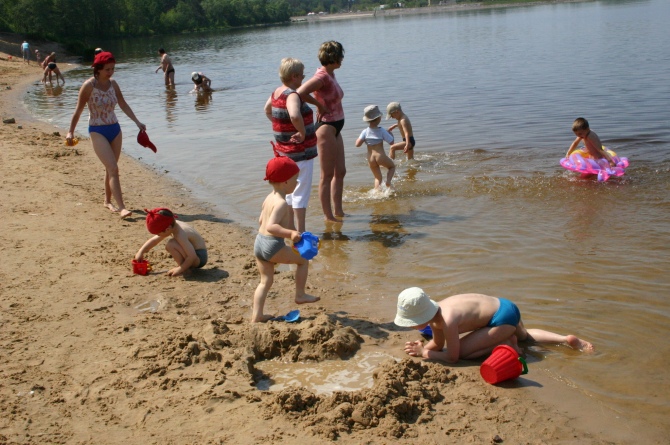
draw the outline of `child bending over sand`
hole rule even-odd
[[[178,276],[193,268],[202,268],[207,262],[207,251],[204,239],[194,228],[183,222],[176,220],[177,216],[166,208],[158,208],[151,210],[147,210],[146,225],[149,232],[155,235],[143,244],[135,256],[135,260],[141,261],[144,255],[166,238],[172,236],[166,245],[166,249],[177,263],[177,267],[170,269],[166,274],[170,276]]]
[[[563,335],[538,329],[526,329],[521,320],[520,312],[516,305],[508,300],[475,293],[455,295],[436,303],[420,288],[414,287],[405,290],[398,296],[397,314],[394,321],[396,325],[418,329],[423,329],[430,324],[434,337],[424,345],[421,341],[406,342],[405,351],[408,355],[454,363],[461,359],[474,359],[491,353],[494,347],[500,344],[508,344],[521,353],[516,340],[543,343],[564,344],[574,349],[590,352],[594,349],[592,344],[573,335]]]
[[[273,190],[264,200],[259,221],[260,227],[254,245],[254,251],[261,280],[254,294],[251,322],[264,322],[274,317],[263,313],[265,300],[273,282],[275,264],[297,264],[295,279],[296,285],[295,300],[296,304],[312,303],[321,299],[305,293],[306,280],[308,273],[309,261],[303,258],[291,248],[286,245],[284,239],[289,239],[294,243],[300,242],[301,236],[300,232],[286,228],[293,227],[292,214],[286,200],[286,195],[292,193],[297,186],[299,170],[298,166],[292,159],[283,156],[271,158],[266,167],[266,179],[272,185]]]

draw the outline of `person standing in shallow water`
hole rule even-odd
[[[157,73],[159,69],[163,69],[164,75],[165,85],[169,87],[175,87],[174,75],[175,77],[175,71],[170,58],[163,48],[159,48],[158,52],[161,56],[161,64],[156,68],[155,73]]]
[[[344,125],[344,113],[342,105],[343,92],[335,77],[334,71],[341,67],[344,56],[343,46],[339,42],[330,41],[322,44],[319,50],[318,58],[322,65],[316,72],[313,77],[306,82],[297,90],[303,101],[308,101],[310,94],[314,93],[314,97],[320,104],[316,127],[318,154],[321,166],[321,176],[319,184],[319,195],[325,220],[337,222],[345,215],[342,202],[346,171],[344,145],[341,131]]]
[[[146,126],[137,119],[132,110],[125,100],[117,83],[111,78],[114,73],[115,65],[115,59],[111,52],[100,52],[95,58],[93,63],[94,75],[83,83],[80,89],[77,103],[66,138],[68,145],[72,143],[75,129],[84,108],[88,104],[89,112],[89,131],[94,151],[105,167],[105,199],[104,204],[111,212],[118,212],[122,219],[133,214],[126,207],[123,199],[119,175],[118,162],[122,147],[122,132],[113,108],[118,105],[130,119],[134,121],[140,130],[146,130]],[[112,196],[116,202],[116,206],[111,202]]]

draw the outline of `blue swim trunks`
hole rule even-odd
[[[89,133],[94,132],[98,133],[104,136],[108,141],[111,144],[114,139],[121,133],[121,128],[118,122],[110,125],[96,126],[89,126]]]
[[[499,308],[493,316],[487,326],[490,327],[505,325],[517,326],[521,318],[519,308],[511,301],[503,298],[498,298],[500,303]]]

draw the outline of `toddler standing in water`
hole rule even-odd
[[[391,118],[397,119],[398,123],[390,126],[388,130],[390,132],[397,127],[399,127],[403,142],[396,143],[391,146],[389,155],[391,159],[395,159],[395,152],[401,150],[407,155],[407,159],[409,160],[414,158],[414,154],[415,140],[411,123],[408,117],[402,110],[400,103],[396,102],[392,102],[387,105],[387,120]]]
[[[382,180],[381,166],[388,169],[385,185],[390,188],[392,179],[395,171],[395,163],[386,155],[383,146],[384,141],[393,146],[394,139],[390,132],[383,128],[379,127],[382,118],[382,114],[377,105],[370,105],[365,108],[363,120],[369,123],[369,127],[363,130],[355,143],[356,147],[360,147],[365,142],[367,145],[368,154],[367,159],[371,170],[375,179],[375,189],[380,189]]]
[[[270,320],[273,316],[263,314],[264,304],[268,293],[273,283],[275,264],[296,264],[295,281],[296,285],[295,300],[296,304],[312,303],[321,299],[304,293],[308,273],[309,261],[303,258],[285,243],[284,239],[289,239],[294,243],[299,242],[302,236],[300,232],[286,228],[293,227],[292,214],[286,200],[286,195],[292,193],[296,188],[298,181],[299,168],[293,160],[284,156],[277,156],[270,160],[266,167],[266,179],[272,185],[273,190],[264,200],[259,221],[260,226],[254,245],[254,251],[261,280],[254,294],[252,317],[251,322],[264,322]]]

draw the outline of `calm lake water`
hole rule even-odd
[[[317,49],[324,40],[342,41],[346,51],[343,66],[336,74],[345,92],[347,175],[345,183],[346,220],[339,228],[324,225],[315,193],[308,209],[308,229],[323,238],[322,249],[311,270],[358,289],[356,298],[339,297],[342,310],[386,322],[393,319],[397,294],[405,287],[420,286],[436,299],[461,292],[480,292],[512,298],[520,306],[526,325],[582,336],[595,344],[598,353],[588,356],[560,348],[532,348],[530,365],[550,369],[557,378],[627,415],[646,420],[652,430],[667,431],[670,412],[670,331],[669,276],[670,198],[670,50],[670,3],[665,0],[598,1],[300,24],[211,35],[164,37],[99,43],[119,59],[115,76],[127,99],[159,149],[156,155],[136,144],[136,126],[119,111],[127,153],[176,178],[227,217],[243,225],[255,228],[260,205],[269,188],[262,180],[273,134],[262,108],[271,91],[278,85],[277,68],[282,56],[302,58],[308,77],[318,68]],[[384,108],[389,101],[399,101],[413,123],[416,139],[416,165],[399,162],[395,195],[375,196],[364,150],[353,145],[364,125],[361,112],[368,103]],[[586,117],[605,144],[632,162],[625,176],[602,183],[578,178],[557,164],[573,139],[571,124],[578,115]],[[67,128],[80,84],[92,72],[87,68],[67,72],[67,87],[55,91],[36,84],[26,96],[27,107],[37,117]],[[160,64],[156,49],[163,46],[176,66],[177,89],[166,92],[161,75],[152,71]],[[214,93],[207,97],[191,94],[190,72],[200,70],[213,80]],[[160,202],[128,203],[135,207],[159,206]],[[82,119],[77,131],[87,137],[86,118]]]

